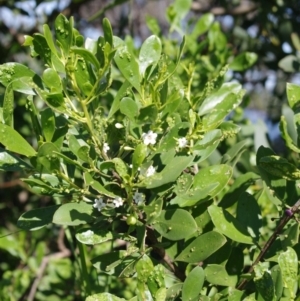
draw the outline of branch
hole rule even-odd
[[[263,258],[273,243],[281,232],[285,225],[294,217],[295,213],[299,210],[300,204],[300,198],[289,211],[289,214],[284,213],[279,222],[279,223],[271,237],[269,239],[264,246],[256,259],[251,266],[248,271],[248,273],[252,273],[254,269],[254,268]],[[237,286],[237,289],[241,290],[244,288],[248,281],[249,280],[245,279]]]
[[[50,255],[44,257],[37,273],[37,276],[34,281],[31,287],[29,295],[27,300],[29,301],[33,301],[35,299],[35,295],[38,288],[38,286],[41,280],[49,262],[53,259],[59,259],[63,258],[68,257],[71,255],[71,250],[67,249],[64,243],[64,235],[65,233],[63,228],[61,228],[59,234],[57,244],[60,251]]]

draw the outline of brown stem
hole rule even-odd
[[[293,206],[290,210],[291,210],[291,214],[289,215],[284,214],[281,218],[277,227],[272,235],[266,243],[259,254],[256,259],[252,264],[248,271],[248,273],[252,273],[254,269],[254,268],[263,258],[273,243],[281,232],[284,227],[288,222],[289,220],[293,218],[295,213],[299,210],[300,204],[300,198]],[[244,289],[244,288],[248,281],[249,280],[245,279],[237,285],[237,289],[241,290]]]
[[[170,257],[168,256],[163,248],[157,246],[159,243],[157,239],[153,229],[151,227],[147,226],[147,239],[149,239],[153,245],[151,245],[152,249],[160,256],[163,262],[167,265],[171,272],[173,272],[176,277],[182,281],[184,281],[186,277],[185,278],[185,274],[180,271],[176,265],[174,265]]]

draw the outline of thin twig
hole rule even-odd
[[[38,287],[39,284],[41,280],[49,262],[53,259],[59,259],[63,258],[68,257],[71,255],[71,251],[65,246],[64,241],[64,235],[65,233],[63,228],[61,228],[59,234],[57,244],[60,251],[49,255],[44,257],[37,273],[37,276],[34,281],[31,287],[28,297],[27,301],[32,301],[35,299],[35,295],[37,291]]]
[[[300,204],[300,199],[299,199],[290,210],[292,214],[288,215],[284,214],[281,218],[278,225],[275,230],[271,237],[269,239],[264,246],[256,259],[251,266],[248,271],[248,273],[252,273],[254,269],[255,266],[262,260],[266,253],[274,242],[283,229],[284,227],[288,222],[290,220],[294,217],[295,213],[299,210]],[[241,290],[244,289],[244,288],[248,281],[249,280],[245,279],[237,285],[237,289]]]

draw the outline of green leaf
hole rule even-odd
[[[271,268],[271,275],[273,282],[275,290],[275,295],[277,298],[277,300],[282,300],[279,298],[281,298],[283,290],[283,286],[282,277],[281,271],[279,265],[276,265]]]
[[[159,60],[161,55],[162,47],[160,39],[156,36],[152,35],[145,40],[141,47],[139,57],[139,67],[140,73],[143,77],[148,66],[153,65],[151,66],[156,66]]]
[[[102,195],[105,195],[109,197],[114,198],[117,196],[113,194],[113,193],[109,191],[98,181],[94,179],[93,178],[90,174],[86,172],[84,175],[84,177],[86,185],[89,185],[99,193]]]
[[[0,143],[1,143],[5,146],[7,150],[23,155],[27,157],[31,157],[35,155],[37,153],[36,152],[28,142],[16,131],[12,128],[4,124],[0,124]]]
[[[231,94],[235,94],[235,95],[239,94],[242,90],[242,86],[239,83],[233,82],[229,83],[224,83],[219,90],[215,92],[205,99],[201,105],[198,111],[199,116],[204,116],[202,115],[208,114],[214,109],[215,109],[217,105],[223,102],[224,102],[225,98],[229,96]]]
[[[210,283],[214,285],[219,285],[223,286],[234,287],[237,283],[238,279],[238,275],[229,275],[227,272],[225,267],[221,265],[214,264],[210,264],[205,268],[205,272],[206,280]]]
[[[104,38],[107,43],[109,43],[110,46],[113,47],[113,34],[111,25],[108,19],[106,18],[104,18],[102,22],[104,35]]]
[[[55,34],[57,41],[61,48],[65,56],[66,59],[68,55],[69,54],[69,50],[72,44],[72,26],[73,20],[71,17],[70,22],[63,14],[59,14],[55,20]]]
[[[226,241],[226,239],[223,235],[219,233],[214,231],[210,231],[203,234],[199,236],[195,239],[187,246],[185,248],[175,259],[175,261],[182,261],[190,263],[196,263],[200,262],[204,260],[214,253],[224,245]]]
[[[45,108],[41,113],[41,123],[44,135],[45,138],[47,142],[51,142],[52,139],[55,131],[55,116],[53,112],[50,108]]]
[[[136,175],[135,174],[140,166],[141,166],[147,155],[147,147],[144,143],[140,143],[142,144],[137,145],[134,151],[132,158],[132,175]]]
[[[47,142],[43,144],[42,144],[40,148],[38,150],[37,158],[37,162],[39,163],[46,168],[46,170],[50,172],[55,170],[59,170],[60,168],[60,162],[59,158],[55,154],[55,152],[59,152],[58,148],[52,143],[48,142]]]
[[[6,125],[13,127],[13,120],[14,102],[14,96],[12,84],[9,84],[6,89],[5,91],[3,105],[3,118]]]
[[[51,206],[42,208],[34,209],[24,213],[21,216],[18,220],[17,225],[20,228],[24,230],[38,230],[46,226],[51,223],[52,223],[53,217],[56,211],[60,206],[58,205],[54,205],[56,206]]]
[[[255,198],[250,194],[246,192],[245,192],[240,195],[240,196],[238,200],[237,207],[237,220],[246,228],[247,228],[249,234],[257,241],[258,241],[260,236],[260,232],[259,231],[262,226],[262,221],[260,208]]]
[[[283,116],[281,116],[280,125],[279,123],[279,128],[281,133],[281,137],[284,139],[286,147],[287,147],[292,151],[297,152],[295,153],[300,153],[300,149],[294,144],[293,140],[289,134],[288,129],[287,123],[285,117]]]
[[[43,25],[44,36],[50,49],[52,53],[52,55],[58,56],[57,55],[57,50],[54,44],[52,34],[50,29],[48,25],[46,24]]]
[[[254,279],[255,285],[258,291],[262,297],[264,301],[273,301],[275,293],[273,279],[272,281],[271,273],[267,270],[262,269],[259,265],[258,265],[254,267],[254,269],[256,276]]]
[[[277,177],[282,178],[293,181],[300,179],[300,170],[296,168],[297,167],[290,163],[284,158],[282,158],[278,156],[269,156],[265,157],[262,157],[259,161],[259,165],[266,171],[272,175],[276,176]]]
[[[201,16],[201,17],[197,22],[192,32],[191,36],[196,39],[197,38],[201,35],[208,31],[214,21],[214,15],[211,13],[206,13]]]
[[[157,218],[153,224],[155,230],[159,232],[163,236],[170,240],[178,240],[186,238],[190,236],[197,231],[197,225],[190,213],[185,210],[179,209],[171,209],[169,210],[162,210],[161,214]]]
[[[170,159],[170,161],[162,171],[158,173],[155,173],[152,177],[145,179],[146,187],[149,189],[162,186],[163,185],[172,182],[174,182],[186,167],[189,166],[193,159],[193,156],[175,156],[174,158]]]
[[[246,227],[241,224],[237,219],[233,217],[230,213],[223,209],[215,205],[212,205],[208,207],[208,211],[217,230],[221,233],[230,238],[234,241],[247,244],[253,244],[253,240],[249,234]]]
[[[120,101],[126,94],[127,89],[130,87],[130,83],[127,81],[125,81],[119,89],[117,93],[114,98],[114,100],[112,104],[107,118],[109,119],[119,110],[120,106]]]
[[[205,277],[204,271],[203,268],[198,266],[193,269],[188,275],[183,284],[182,291],[182,301],[198,300],[201,291],[204,283]]]
[[[91,52],[84,48],[74,46],[72,47],[71,48],[72,52],[79,55],[80,56],[86,61],[94,65],[95,69],[98,70],[100,69],[100,64],[96,57]]]
[[[298,259],[297,254],[293,248],[289,247],[288,247],[286,251],[281,253],[278,257],[278,263],[281,270],[283,283],[283,286],[288,289],[291,299],[295,298],[295,293],[297,290],[298,283],[297,279],[298,271]]]
[[[112,294],[108,293],[100,293],[98,294],[94,294],[90,296],[89,296],[84,300],[87,301],[126,301],[126,299],[120,298]]]
[[[119,107],[120,105],[120,110],[122,114],[126,115],[129,119],[129,120],[134,121],[136,116],[138,115],[138,107],[135,101],[132,99],[128,97],[124,97],[121,101]]]
[[[81,230],[76,233],[76,239],[82,243],[85,244],[90,245],[94,245],[98,244],[114,239],[114,236],[112,232],[111,231],[94,228],[88,228],[90,229],[85,229]]]
[[[227,165],[216,165],[203,168],[194,176],[192,188],[182,192],[182,188],[175,189],[175,193],[178,195],[171,202],[171,204],[177,204],[181,207],[192,206],[196,204],[201,200],[207,200],[207,198],[212,198],[218,194],[223,189],[230,179],[232,175],[232,168]],[[178,183],[183,180],[179,179]]]
[[[158,113],[156,105],[152,104],[152,105],[147,106],[140,109],[138,119],[138,123],[144,124],[147,123],[152,123],[156,121]]]
[[[259,177],[260,176],[252,172],[248,172],[246,173],[241,175],[235,179],[233,183],[228,190],[221,200],[219,204],[220,207],[225,208],[231,207],[235,202],[237,202],[241,194],[247,190],[249,186],[254,184],[257,179],[258,181]]]
[[[232,70],[237,71],[243,71],[251,67],[257,60],[258,56],[256,53],[250,52],[244,52],[246,53],[242,53],[235,57],[234,59],[229,66]]]
[[[3,171],[15,171],[24,172],[25,169],[31,170],[32,168],[29,164],[24,161],[17,156],[16,156],[8,151],[4,150],[5,149],[0,148],[0,170]]]
[[[53,69],[51,68],[47,68],[43,73],[43,74],[42,78],[45,84],[49,87],[52,92],[61,92],[62,90],[62,86],[61,79],[57,72]]]
[[[135,266],[135,268],[137,273],[137,277],[138,281],[140,281],[144,283],[146,283],[154,268],[152,261],[148,255],[144,254],[137,262]]]
[[[77,226],[83,224],[92,223],[93,219],[92,215],[93,209],[92,205],[84,202],[81,202],[77,203],[69,203],[61,205],[59,208],[55,213],[53,217],[53,223],[66,226]]]
[[[140,86],[140,78],[139,65],[136,60],[134,56],[125,45],[123,45],[118,48],[115,57],[114,55],[114,59],[120,71],[125,78],[139,93],[140,94],[141,93]]]

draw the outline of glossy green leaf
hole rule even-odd
[[[212,205],[208,207],[208,211],[217,230],[221,233],[230,238],[234,241],[247,244],[252,244],[253,240],[249,234],[246,227],[243,225],[227,211],[215,205]]]
[[[120,71],[128,82],[140,93],[140,78],[139,65],[136,60],[134,56],[129,50],[126,46],[120,46],[117,50],[116,55],[115,55],[114,59]]]
[[[140,281],[144,283],[146,283],[153,270],[154,267],[152,261],[148,255],[144,254],[137,262],[135,266],[136,271],[137,273],[137,277],[138,281]]]
[[[14,99],[14,95],[13,88],[12,84],[9,84],[6,88],[4,96],[3,105],[3,117],[4,121],[7,126],[13,127],[13,123]]]
[[[152,105],[147,106],[140,109],[138,118],[137,122],[143,124],[148,123],[152,123],[156,121],[158,113],[156,105],[152,104]]]
[[[281,300],[280,299],[282,295],[283,289],[283,285],[281,271],[279,265],[276,265],[271,268],[271,275],[274,285],[275,291],[275,295],[277,300]]]
[[[221,141],[222,135],[222,131],[218,129],[214,129],[214,130],[209,131],[206,133],[204,135],[202,139],[196,142],[192,149],[197,151],[198,150],[206,150],[208,147],[215,146],[217,147],[218,143]],[[197,153],[198,155],[198,152]]]
[[[111,25],[108,19],[106,18],[104,18],[102,22],[104,34],[104,37],[105,41],[109,43],[112,48],[113,46],[113,34]]]
[[[20,228],[24,230],[38,230],[46,226],[51,223],[52,223],[53,217],[56,211],[60,206],[58,205],[54,205],[56,206],[51,206],[42,208],[34,209],[24,213],[21,216],[18,220],[17,225]]]
[[[259,293],[265,301],[273,301],[274,299],[275,293],[274,284],[271,275],[270,271],[266,269],[264,269],[259,265],[258,265],[254,267],[255,275],[254,282],[257,289]]]
[[[229,65],[232,70],[237,71],[243,71],[251,67],[257,60],[258,56],[256,53],[250,52],[244,52],[246,53],[242,53],[235,57],[233,61]]]
[[[161,186],[168,183],[175,181],[182,172],[187,166],[189,166],[193,159],[193,156],[175,156],[174,158],[170,159],[170,161],[162,171],[158,173],[155,173],[152,177],[145,179],[146,187],[149,189]]]
[[[283,238],[281,242],[283,250],[285,250],[289,247],[293,247],[294,246],[298,243],[299,239],[299,227],[298,223],[295,223],[291,225],[284,231],[283,236]]]
[[[215,165],[213,166],[209,166],[202,169],[195,175],[193,181],[193,185],[188,190],[182,191],[182,188],[174,190],[177,195],[171,202],[171,204],[177,204],[181,207],[192,206],[199,202],[201,200],[207,200],[208,197],[211,198],[215,196],[223,189],[230,179],[232,175],[232,168],[227,165]],[[180,178],[178,182],[182,181]]]
[[[281,270],[282,277],[283,283],[284,288],[287,288],[290,294],[291,298],[295,298],[295,292],[297,288],[298,283],[297,279],[298,269],[298,259],[297,254],[294,249],[290,248],[289,246],[285,252],[281,252],[279,256],[278,257],[278,263]]]
[[[55,131],[55,116],[53,112],[50,108],[47,108],[42,111],[41,112],[41,123],[44,135],[47,142],[51,142]]]
[[[260,208],[255,198],[250,194],[246,192],[245,192],[240,195],[240,196],[237,203],[237,215],[236,217],[239,222],[246,228],[247,228],[249,234],[250,234],[257,242],[260,236],[260,232],[259,231],[262,226],[262,221]]]
[[[224,97],[224,98],[222,102],[217,104],[211,112],[207,114],[203,117],[203,128],[207,130],[215,128],[221,124],[221,123],[230,112],[239,105],[242,99],[241,95],[233,94],[235,93],[231,93]]]
[[[298,109],[300,101],[300,86],[292,83],[287,83],[287,88],[286,86],[287,92],[287,96],[289,105],[294,112],[294,113],[298,113]]]
[[[61,48],[66,58],[68,56],[70,47],[71,47],[72,43],[72,26],[73,20],[71,17],[70,22],[63,14],[59,14],[55,20],[55,34],[57,41]]]
[[[50,172],[50,171],[59,170],[60,168],[60,163],[59,159],[55,154],[54,152],[59,152],[59,151],[56,146],[53,143],[47,142],[43,144],[42,144],[40,148],[38,150],[37,158],[37,162],[41,164],[42,166],[46,168],[46,170]]]
[[[210,27],[214,21],[214,15],[211,13],[206,13],[201,16],[201,17],[196,23],[191,35],[192,35],[193,38],[197,38],[201,35],[208,31]]]
[[[114,198],[116,197],[113,193],[109,191],[98,181],[94,179],[93,178],[90,173],[86,172],[84,175],[85,183],[90,186],[94,189],[99,193],[102,195],[105,195],[109,197]]]
[[[10,83],[12,86],[12,90],[31,95],[34,95],[35,93],[31,84],[35,84],[38,87],[42,88],[42,82],[39,76],[33,71],[27,67],[21,64],[17,63],[7,63],[0,65],[0,81],[6,88]]]
[[[137,171],[140,166],[141,166],[147,155],[147,147],[144,143],[140,143],[142,144],[137,145],[134,151],[132,158],[132,175],[134,175]]]
[[[296,180],[300,179],[300,170],[296,168],[296,166],[290,163],[284,158],[277,156],[270,156],[266,157],[262,157],[259,161],[259,165],[266,171],[272,175],[289,180],[295,181]]]
[[[85,229],[81,230],[76,233],[76,239],[82,243],[85,244],[90,245],[94,245],[102,243],[113,239],[114,237],[113,233],[109,231],[100,229],[93,228],[91,229]]]
[[[109,119],[119,110],[120,106],[120,101],[124,96],[127,90],[130,86],[130,83],[127,81],[125,81],[119,89],[117,93],[114,98],[114,100],[112,104],[108,115],[108,119]]]
[[[46,39],[43,34],[35,33],[33,37],[33,41],[32,42],[34,50],[41,58],[47,65],[52,67],[52,62],[51,57],[52,55],[50,47],[49,47]]]
[[[219,285],[223,286],[234,287],[237,283],[238,279],[238,275],[229,275],[223,265],[211,264],[210,264],[205,268],[205,272],[206,280],[210,283],[214,285]]]
[[[198,112],[200,116],[202,116],[209,113],[215,109],[217,105],[223,102],[226,97],[231,94],[235,94],[235,95],[239,94],[242,90],[242,88],[240,84],[235,82],[230,82],[232,83],[224,83],[219,90],[215,92],[205,99],[201,105]]]
[[[66,226],[77,226],[83,224],[92,223],[93,219],[92,215],[93,209],[92,205],[85,202],[81,202],[77,203],[71,202],[73,203],[62,204],[59,208],[55,213],[53,217],[53,223]]]
[[[52,93],[48,93],[45,100],[48,105],[54,110],[60,113],[65,113],[66,109],[64,98],[62,93],[58,93],[54,92]]]
[[[115,158],[111,161],[115,164],[115,168],[117,172],[120,176],[121,178],[126,180],[129,177],[128,172],[128,168],[127,166],[122,159],[118,158]]]
[[[52,53],[52,54],[57,56],[57,50],[54,44],[52,34],[50,29],[48,25],[46,24],[44,24],[43,27],[44,36],[50,49]]]
[[[292,151],[297,152],[295,153],[300,153],[300,150],[294,142],[290,135],[289,136],[288,128],[286,120],[284,116],[281,116],[280,125],[279,123],[279,128],[281,133],[281,137],[284,139],[285,143],[286,146]]]
[[[143,209],[147,216],[147,221],[148,223],[152,223],[155,222],[156,219],[161,213],[163,205],[163,200],[162,198],[158,198],[151,202],[149,205],[145,206],[144,207]]]
[[[31,170],[33,168],[29,164],[24,161],[10,152],[0,148],[0,170],[3,171],[15,171],[24,172],[27,168],[27,170]]]
[[[224,245],[226,241],[226,239],[223,235],[219,233],[214,231],[210,231],[203,234],[199,236],[195,239],[176,257],[175,261],[182,261],[190,263],[195,263],[200,262],[204,260],[214,253]]]
[[[260,165],[260,160],[265,157],[274,156],[275,154],[271,149],[260,146],[258,150],[256,156],[256,164],[259,170],[261,178],[265,181],[268,186],[274,191],[276,197],[280,198],[278,199],[282,199],[285,197],[286,189],[286,179],[270,173],[265,170],[266,169],[261,166]]]
[[[72,52],[79,55],[80,56],[86,61],[90,63],[98,70],[100,69],[100,64],[96,57],[89,51],[87,49],[79,47],[74,46],[72,47],[71,48]]]
[[[28,142],[16,131],[12,128],[4,124],[0,124],[0,143],[1,143],[5,146],[7,150],[23,155],[27,157],[31,157],[35,155],[37,153],[36,152]]]
[[[171,240],[178,240],[183,239],[188,237],[197,231],[197,225],[190,213],[185,210],[179,209],[172,209],[168,210],[162,210],[161,214],[157,218],[153,224],[154,228],[164,237]]]
[[[167,289],[166,300],[174,300],[178,297],[181,292],[183,283],[177,283],[171,286]]]
[[[43,73],[43,74],[42,78],[45,84],[49,87],[51,91],[56,92],[61,92],[62,88],[61,78],[55,70],[51,68],[47,68]]]
[[[119,107],[120,105],[120,111],[125,115],[132,121],[134,121],[136,116],[138,115],[138,107],[135,101],[132,99],[128,97],[124,97],[121,101]]]
[[[162,49],[162,47],[160,39],[156,36],[152,35],[145,40],[141,47],[139,57],[139,64],[140,74],[143,76],[147,67],[151,65],[155,66],[158,62],[160,58]]]
[[[201,291],[204,283],[205,277],[204,271],[203,268],[198,266],[193,269],[188,275],[183,284],[182,291],[182,301],[198,300]]]
[[[249,186],[254,184],[257,179],[258,181],[259,177],[260,176],[252,172],[248,172],[246,173],[241,175],[235,179],[233,183],[228,190],[221,200],[219,204],[220,207],[225,208],[231,207],[233,204],[237,202],[241,194],[247,190]]]
[[[76,61],[75,70],[74,72],[77,85],[81,92],[86,96],[90,94],[93,89],[93,85],[95,81],[94,76],[86,60],[82,59],[77,59]]]

